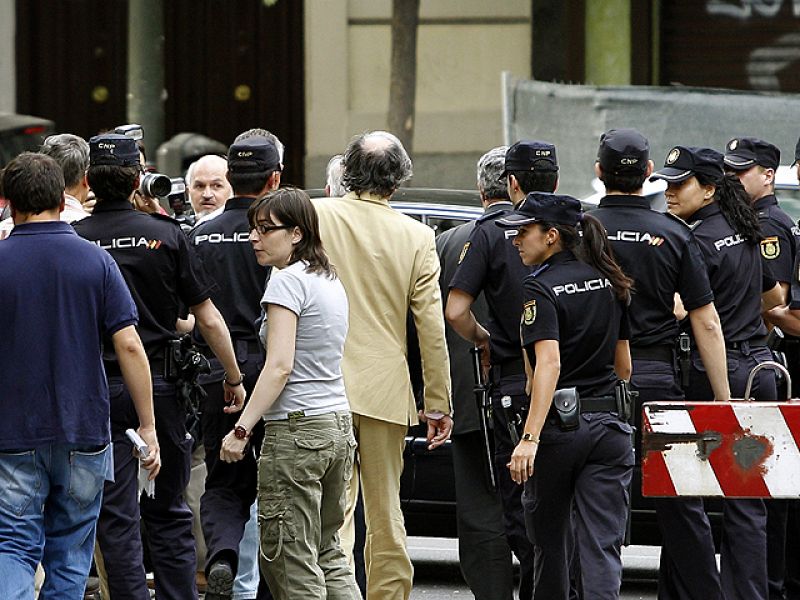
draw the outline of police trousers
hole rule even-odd
[[[583,600],[616,600],[619,596],[622,574],[621,550],[626,528],[629,503],[629,490],[634,462],[631,426],[618,418],[614,413],[582,413],[578,429],[563,432],[552,417],[546,422],[539,436],[540,441],[535,460],[533,477],[526,482],[522,502],[524,507],[526,524],[535,548],[534,600],[569,600],[571,586],[571,572],[579,572],[577,586]],[[577,568],[572,564],[576,557],[579,563]]]
[[[482,434],[478,430],[451,436],[456,495],[456,514],[460,570],[476,600],[512,600],[514,587],[511,551],[505,533],[503,522],[503,509],[498,494],[485,483]]]
[[[495,463],[499,493],[503,510],[503,522],[508,544],[520,563],[519,600],[530,600],[533,596],[534,564],[534,549],[526,531],[525,519],[522,503],[523,487],[515,483],[511,478],[508,463],[515,446],[510,436],[508,426],[508,416],[501,404],[501,397],[510,395],[512,402],[512,411],[520,414],[523,422],[531,401],[524,391],[525,383],[525,374],[505,377],[492,384],[491,393],[495,450]]]
[[[228,414],[223,411],[225,405],[223,384],[224,370],[217,359],[211,359],[212,372],[201,379],[207,395],[203,403],[200,421],[207,473],[204,490],[200,503],[200,509],[202,528],[207,547],[206,574],[215,561],[224,560],[230,563],[235,575],[238,571],[240,542],[250,515],[250,509],[256,499],[257,481],[257,455],[263,436],[263,423],[259,422],[253,429],[251,438],[243,459],[232,464],[220,460],[220,451],[222,440],[234,427],[241,413]],[[237,353],[240,369],[245,377],[244,385],[249,399],[263,365],[263,357],[259,354]]]
[[[153,396],[156,426],[162,462],[161,470],[155,481],[155,498],[138,495],[139,460],[132,455],[132,445],[123,432],[128,428],[138,428],[138,421],[130,395],[121,377],[108,377],[111,407],[111,430],[114,447],[114,482],[106,482],[97,530],[97,538],[107,574],[110,594],[114,600],[149,600],[150,595],[146,585],[140,519],[145,527],[147,544],[155,578],[156,594],[159,600],[184,600],[197,597],[195,577],[196,561],[191,512],[184,498],[184,491],[189,479],[193,441],[187,435],[185,425],[185,409],[174,385],[153,374]]]
[[[707,515],[704,511],[702,498],[681,498],[677,499],[658,499],[657,514],[664,539],[664,546],[670,548],[669,554],[674,562],[672,568],[665,566],[663,591],[660,578],[659,599],[683,599],[768,600],[767,561],[766,508],[764,501],[759,499],[732,499],[723,501],[722,543],[720,548],[721,568],[718,575],[714,555],[714,546]],[[749,372],[759,363],[771,359],[771,354],[766,347],[750,347],[745,342],[740,349],[728,348],[727,353],[729,381],[732,397],[742,399]],[[686,400],[693,401],[713,400],[713,393],[698,351],[692,351],[689,385],[685,392]],[[762,369],[755,379],[752,394],[756,400],[774,400],[777,395],[774,372]]]

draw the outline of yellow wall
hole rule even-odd
[[[435,178],[436,169],[427,169],[423,163],[440,154],[465,154],[465,173],[471,173],[463,185],[473,185],[475,160],[488,149],[502,143],[501,74],[505,69],[522,78],[530,77],[531,32],[529,0],[507,0],[492,2],[477,0],[421,0],[418,44],[415,149],[415,185],[435,185],[436,181],[426,181],[426,170]],[[307,186],[319,185],[324,177],[324,166],[331,155],[342,151],[351,137],[361,131],[386,127],[390,70],[390,0],[306,0],[306,35]]]

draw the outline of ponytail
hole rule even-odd
[[[736,174],[729,173],[718,183],[707,180],[700,174],[695,174],[700,185],[716,185],[714,200],[719,206],[721,212],[730,226],[739,234],[753,244],[758,243],[762,238],[757,212],[753,207],[748,195]]]
[[[598,219],[588,214],[583,214],[582,224],[583,236],[580,248],[581,259],[594,267],[610,281],[616,295],[620,300],[629,303],[633,286],[633,280],[625,275],[615,260],[612,247],[608,240],[606,230]]]
[[[614,259],[613,251],[603,225],[593,216],[583,213],[582,218],[582,239],[576,227],[561,224],[539,223],[543,231],[553,228],[559,232],[562,248],[572,251],[583,261],[596,269],[609,280],[618,299],[628,303],[633,289],[633,280],[625,275]]]

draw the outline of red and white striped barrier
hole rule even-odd
[[[692,496],[758,498],[800,498],[800,401],[780,402],[733,401],[729,402],[650,402],[643,405],[642,468],[642,492],[644,496]]]

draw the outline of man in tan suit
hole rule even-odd
[[[412,175],[411,162],[400,141],[390,133],[379,131],[361,135],[351,142],[344,156],[344,185],[350,192],[342,198],[317,200],[316,204],[323,243],[347,292],[349,304],[349,329],[342,366],[359,448],[358,465],[354,472],[347,505],[350,516],[361,484],[368,532],[365,553],[368,600],[399,600],[409,598],[414,573],[406,549],[406,537],[399,496],[404,438],[409,425],[418,421],[407,365],[406,317],[410,310],[418,333],[425,388],[425,404],[422,418],[427,421],[430,450],[446,442],[452,429],[449,370],[439,285],[439,265],[432,229],[392,209],[387,202],[398,186]],[[343,546],[346,552],[354,546],[351,521],[343,529]]]

